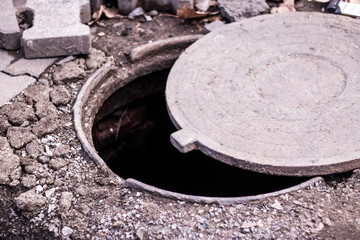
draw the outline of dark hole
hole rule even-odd
[[[169,138],[170,134],[176,131],[167,113],[164,92],[166,80],[169,70],[163,70],[137,79],[114,93],[104,104],[97,115],[93,129],[94,144],[100,155],[114,172],[123,178],[133,178],[153,186],[167,190],[187,194],[205,196],[227,197],[246,196],[272,192],[293,186],[308,180],[308,178],[288,177],[267,175],[239,169],[222,163],[207,156],[197,150],[186,154],[179,153],[171,144]]]

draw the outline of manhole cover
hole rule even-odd
[[[174,145],[183,152],[197,149],[214,158],[237,167],[268,173],[284,175],[310,175],[327,174],[349,170],[360,166],[360,53],[360,21],[332,15],[311,13],[292,13],[290,14],[266,15],[231,24],[202,38],[185,51],[173,66],[168,79],[166,90],[166,99],[170,115],[176,127],[181,130],[172,134],[171,139]]]

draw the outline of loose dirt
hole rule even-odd
[[[266,199],[229,205],[191,203],[158,197],[138,190],[122,187],[122,180],[114,175],[101,171],[84,153],[74,130],[72,118],[72,108],[77,94],[86,80],[105,59],[113,57],[117,68],[115,74],[133,65],[128,58],[128,54],[131,49],[144,43],[173,36],[202,33],[205,20],[182,20],[166,15],[159,15],[149,22],[141,18],[133,20],[123,19],[103,20],[92,28],[93,35],[92,46],[104,53],[78,57],[66,66],[71,67],[61,75],[62,67],[54,65],[45,71],[37,82],[15,98],[12,103],[0,109],[0,130],[1,150],[8,154],[0,156],[1,179],[0,192],[0,239],[360,239],[360,170],[345,173],[326,176],[324,181],[297,191]],[[24,115],[13,113],[11,106],[18,104],[31,110]],[[304,10],[322,10],[315,7],[308,9],[309,1],[298,1],[304,4]],[[16,164],[6,164],[8,158],[13,158]],[[27,137],[20,139],[16,131],[19,131]]]

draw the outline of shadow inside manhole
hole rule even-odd
[[[92,132],[95,148],[113,172],[126,179],[133,178],[144,183],[163,189],[175,192],[192,195],[218,197],[235,197],[255,195],[272,192],[297,185],[309,179],[308,178],[277,176],[263,174],[244,170],[233,167],[211,158],[199,151],[194,151],[185,154],[181,153],[171,145],[169,137],[176,129],[170,119],[167,112],[164,93],[166,81],[169,70],[163,70],[138,78],[117,91],[106,100],[96,116]]]

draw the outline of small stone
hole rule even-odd
[[[62,192],[61,195],[59,203],[60,208],[65,211],[68,211],[69,210],[71,206],[71,202],[73,197],[73,194],[70,192]]]
[[[153,17],[160,15],[159,14],[157,10],[151,10],[149,13],[150,16]]]
[[[44,155],[47,157],[53,157],[53,151],[50,150],[49,146],[45,145],[45,151]]]
[[[146,233],[146,228],[142,227],[141,227],[137,230],[136,235],[138,238],[140,240],[148,239],[147,232]]]
[[[22,158],[21,157],[20,162],[22,166],[27,166],[32,164],[35,163],[36,160],[31,158]]]
[[[44,168],[43,170],[43,165],[41,163],[35,162],[31,164],[26,166],[25,167],[24,169],[26,173],[38,175],[43,172]]]
[[[276,201],[271,205],[270,206],[275,209],[278,210],[283,210],[283,208],[279,202],[278,200],[274,200]]]
[[[250,0],[246,1],[230,0],[218,0],[218,5],[222,16],[231,22],[238,21],[242,20],[243,18],[247,18],[259,15],[264,13],[268,13],[269,9],[269,7],[266,2],[265,0]]]
[[[35,159],[37,158],[44,153],[44,148],[38,139],[37,139],[27,144],[25,148],[27,153],[28,153],[30,157]]]
[[[18,126],[22,124],[26,121],[36,121],[37,119],[34,113],[34,111],[32,107],[23,102],[15,102],[11,104],[9,104],[4,106],[1,112],[6,115],[8,116],[10,122],[13,124]]]
[[[16,206],[21,210],[28,211],[34,211],[40,208],[45,205],[46,201],[46,198],[39,194],[36,194],[34,189],[32,189],[28,191],[21,194],[17,197],[15,199]]]
[[[15,180],[11,182],[10,181],[9,186],[14,187],[19,186],[20,185],[20,181],[19,180]]]
[[[75,81],[86,76],[85,65],[85,60],[83,59],[77,59],[77,60],[65,63],[57,67],[56,67],[55,71],[53,75],[53,79],[56,84],[63,84],[70,81]]]
[[[71,95],[69,91],[66,86],[62,85],[61,85],[54,87],[54,88],[50,93],[50,97],[53,104],[58,106],[59,105],[65,105],[70,101],[71,97]]]
[[[326,226],[331,226],[332,224],[331,220],[329,218],[325,218],[324,217],[323,222]]]
[[[148,22],[152,21],[152,17],[148,15],[144,15],[146,21]]]
[[[105,36],[105,33],[104,32],[100,32],[97,34],[100,38],[101,37]]]
[[[50,102],[48,101],[40,101],[35,104],[36,113],[35,111],[36,116],[40,118],[40,119],[51,115],[56,115],[57,113],[56,107]]]
[[[45,80],[44,82],[33,85],[29,87],[24,91],[24,95],[30,98],[34,101],[36,102],[43,101],[48,101],[49,99],[50,88],[47,82]]]
[[[66,226],[62,228],[62,234],[65,236],[69,236],[73,233],[73,229],[69,227]]]
[[[20,127],[10,127],[7,132],[7,137],[11,146],[16,149],[19,149],[23,147],[28,143],[33,140],[37,137],[26,128]]]
[[[44,188],[40,185],[37,185],[35,188],[35,192],[38,194],[43,192]]]
[[[62,158],[55,158],[57,159],[52,159],[49,163],[49,167],[55,170],[58,170],[65,166],[69,164],[67,161]]]
[[[46,156],[40,156],[38,159],[39,162],[45,164],[49,162],[50,160],[50,158]]]
[[[50,189],[46,191],[45,190],[45,194],[46,198],[50,199],[52,195],[53,195],[56,190],[56,188],[52,188]]]
[[[86,65],[88,69],[97,69],[102,66],[105,62],[106,61],[106,57],[104,53],[101,51],[96,49],[92,49],[90,54],[87,56],[86,61]]]
[[[246,229],[257,226],[257,223],[255,222],[244,222],[241,226],[241,228]]]
[[[53,153],[54,156],[56,157],[60,157],[65,155],[71,151],[70,148],[70,146],[69,145],[61,144],[61,145],[57,147]]]
[[[36,136],[40,137],[53,132],[59,127],[59,123],[58,119],[53,116],[49,116],[43,118],[32,126],[32,131]]]
[[[134,19],[135,17],[144,15],[145,12],[144,11],[141,7],[138,7],[134,9],[128,16],[129,19]]]
[[[79,211],[85,215],[86,215],[90,212],[90,208],[85,204],[81,204],[79,208]],[[116,226],[116,222],[112,225]]]
[[[22,186],[23,186],[27,188],[31,188],[35,186],[36,184],[36,176],[31,174],[26,174],[21,178],[21,182]]]

